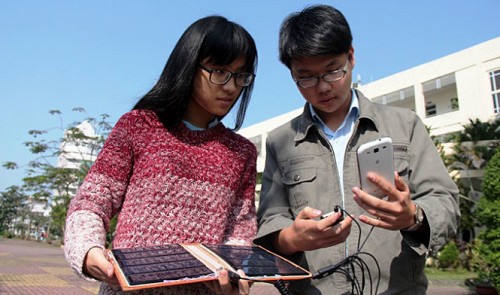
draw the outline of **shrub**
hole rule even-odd
[[[500,290],[500,149],[498,149],[495,154],[486,166],[483,184],[483,197],[479,200],[476,212],[476,217],[479,225],[486,228],[479,234],[474,247],[474,252],[473,267],[478,273],[480,280],[490,281],[494,284],[497,290]]]
[[[5,238],[11,239],[14,238],[14,234],[12,232],[8,231],[3,231],[2,236],[3,234],[4,239]]]
[[[460,252],[455,242],[451,241],[449,243],[444,246],[439,255],[438,262],[439,260],[439,267],[442,268],[446,268],[457,267],[459,263],[458,259],[460,254]]]

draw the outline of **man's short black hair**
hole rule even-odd
[[[281,62],[290,68],[292,60],[308,57],[334,54],[335,55],[346,53],[349,51],[352,45],[352,34],[348,23],[345,17],[339,10],[327,5],[314,5],[306,8],[300,12],[290,14],[283,22],[280,29],[279,48],[279,53]]]

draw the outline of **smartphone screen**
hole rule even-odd
[[[357,151],[358,165],[359,169],[360,185],[361,189],[370,194],[377,197],[382,198],[386,197],[385,193],[376,185],[371,182],[367,179],[367,175],[370,171],[376,173],[394,185],[394,168],[392,139],[388,137],[384,137],[361,145]]]

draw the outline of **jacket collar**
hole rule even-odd
[[[294,140],[296,142],[304,140],[310,132],[314,130],[319,133],[319,126],[315,122],[312,117],[310,110],[309,103],[306,103],[303,108],[303,114],[298,118],[297,123],[296,134]],[[355,91],[359,101],[359,116],[356,122],[356,129],[359,124],[359,122],[367,120],[373,124],[377,130],[379,129],[377,125],[378,119],[376,108],[374,103],[367,98],[358,90],[352,90]]]

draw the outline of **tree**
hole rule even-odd
[[[478,119],[469,119],[469,124],[463,126],[463,130],[447,138],[455,141],[454,150],[452,154],[443,158],[449,170],[463,170],[462,176],[454,179],[460,191],[460,199],[459,201],[461,214],[460,229],[463,240],[470,243],[475,237],[474,227],[476,218],[473,212],[476,205],[476,201],[479,194],[481,179],[476,177],[469,176],[470,172],[477,169],[483,169],[491,159],[495,152],[500,146],[500,120],[496,120],[484,122]]]
[[[470,141],[475,143],[482,140],[500,139],[500,120],[495,120],[491,122],[483,122],[478,119],[472,120],[474,119],[469,119],[469,124],[465,125],[463,132],[460,133],[460,141],[462,142],[466,141]]]
[[[58,110],[50,110],[48,114],[58,116],[60,120],[60,126],[50,128],[43,130],[31,130],[27,132],[34,138],[24,144],[35,157],[26,166],[26,175],[23,179],[23,184],[20,190],[23,194],[31,196],[35,201],[44,202],[51,212],[50,218],[47,222],[47,235],[63,236],[64,222],[69,203],[76,190],[82,182],[95,159],[112,127],[108,121],[109,115],[103,114],[96,118],[88,116],[83,108],[74,108],[72,111],[85,115],[83,120],[73,122],[64,128],[62,113]],[[14,162],[5,162],[2,167],[9,169],[16,169],[20,166]],[[50,138],[50,132],[59,131],[63,136],[58,135],[55,140]],[[60,167],[59,163],[64,163],[64,167]]]
[[[495,152],[500,146],[499,142],[500,138],[500,120],[494,120],[490,122],[483,122],[478,119],[473,120],[469,118],[469,124],[463,126],[464,128],[456,137],[457,144],[455,146],[455,151],[451,160],[452,161],[458,161],[465,164],[472,169],[482,169],[495,153]],[[479,144],[480,141],[490,141],[487,143]]]
[[[13,222],[21,211],[24,209],[27,196],[22,193],[20,187],[16,186],[7,187],[7,191],[3,192],[0,192],[0,234],[11,229],[15,226]]]

